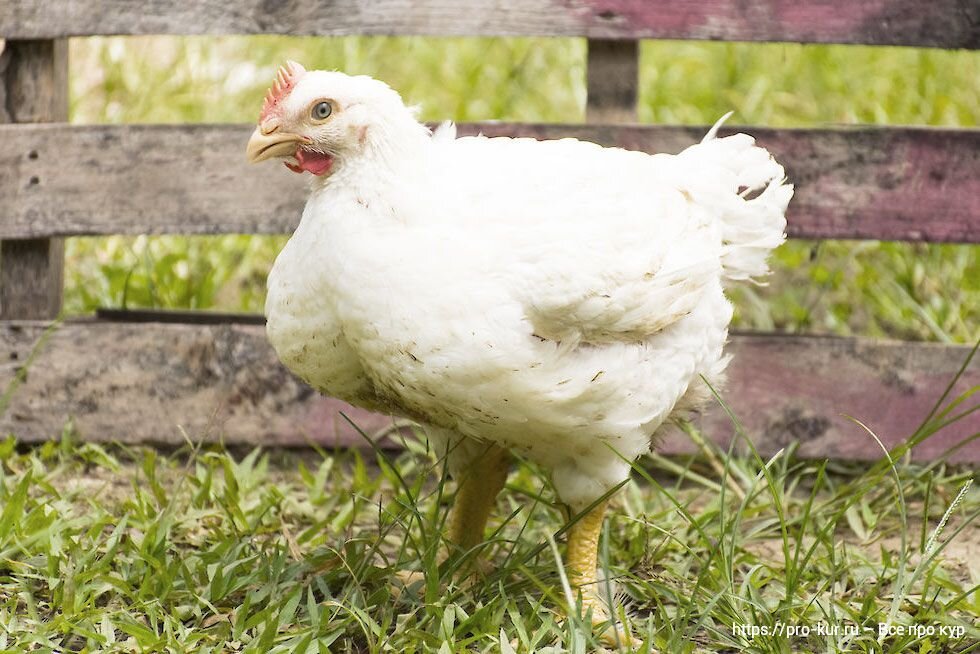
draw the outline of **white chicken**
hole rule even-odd
[[[596,551],[606,500],[596,503],[630,475],[630,462],[648,451],[658,429],[679,412],[695,409],[709,394],[702,378],[719,385],[728,359],[723,352],[732,309],[722,290],[727,282],[764,276],[768,252],[784,241],[785,211],[793,192],[780,165],[745,133],[717,139],[716,130],[678,155],[651,155],[570,139],[456,138],[452,124],[430,133],[392,88],[370,77],[307,70],[289,61],[270,91],[246,151],[251,162],[281,157],[293,171],[313,173],[312,190],[300,224],[277,259],[268,279],[267,337],[286,366],[319,391],[364,407],[418,420],[438,447],[458,485],[447,541],[468,549],[481,542],[490,509],[506,478],[509,450],[549,468],[557,494],[578,519],[568,533],[567,575],[597,624],[610,618],[596,586]]]

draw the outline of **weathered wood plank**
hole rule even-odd
[[[854,43],[974,48],[980,44],[980,7],[970,0],[934,0],[926,7],[916,0],[875,0],[870,2],[773,0],[499,0],[490,4],[479,0],[351,0],[331,2],[270,2],[266,0],[218,0],[133,2],[129,0],[73,0],[69,2],[45,2],[41,0],[6,0],[0,6],[0,35],[10,38],[50,38],[68,36],[123,34],[240,34],[269,33],[311,35],[379,34],[383,35],[584,36],[592,38],[645,38]]]
[[[68,120],[68,55],[67,40],[54,40],[7,41],[0,46],[0,123],[42,123]],[[56,317],[61,310],[63,287],[64,244],[61,239],[30,238],[21,240],[7,240],[0,242],[0,318],[39,319]]]
[[[5,240],[0,243],[0,319],[44,319],[56,317],[61,311],[63,288],[64,256],[64,240],[60,238],[48,239],[27,239]]]
[[[638,42],[625,40],[590,39],[588,43],[587,64],[587,89],[586,118],[589,123],[635,123],[637,119],[637,112],[639,61]]]
[[[0,238],[147,233],[287,233],[295,227],[305,200],[305,180],[275,164],[247,165],[243,152],[252,127],[236,125],[122,126],[0,125],[0,234]],[[745,127],[787,167],[788,177],[798,187],[788,215],[790,236],[805,238],[871,238],[891,240],[963,242],[980,242],[980,131],[919,128],[875,128],[780,130]],[[581,125],[525,125],[485,123],[459,126],[461,132],[553,138],[572,136],[636,150],[676,152],[702,138],[705,127]]]
[[[66,121],[68,114],[68,48],[66,40],[48,41],[29,40],[25,41],[7,40],[0,48],[0,78],[4,82],[0,86],[0,123],[43,123]]]
[[[310,442],[341,446],[357,445],[362,440],[340,415],[343,410],[369,434],[388,427],[391,419],[351,408],[336,400],[323,398],[294,378],[278,363],[259,325],[199,325],[74,322],[61,325],[46,338],[0,421],[0,433],[12,433],[26,442],[58,437],[67,418],[72,418],[83,439],[182,444],[181,427],[192,438],[248,444],[301,445]],[[804,456],[875,459],[881,456],[875,442],[840,414],[852,415],[866,422],[889,447],[896,444],[915,430],[967,356],[969,348],[927,344],[795,336],[743,335],[734,337],[730,348],[734,356],[725,397],[762,453],[770,453],[798,439]],[[0,388],[6,388],[44,333],[45,324],[36,322],[0,323]],[[921,445],[914,455],[925,461],[980,429],[980,413],[976,413]],[[703,421],[706,433],[724,443],[732,434],[730,423],[720,410],[712,410]],[[980,383],[980,361],[974,363],[954,390],[954,395]],[[980,442],[957,454],[958,461],[980,462]],[[669,453],[688,449],[682,439],[669,438],[662,448]]]

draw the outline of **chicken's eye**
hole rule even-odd
[[[322,101],[315,104],[312,108],[311,114],[313,119],[319,120],[323,120],[329,117],[332,112],[332,108],[329,102],[325,101]]]

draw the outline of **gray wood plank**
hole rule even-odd
[[[66,40],[50,40],[6,41],[0,49],[0,123],[42,123],[68,120],[68,49]],[[28,238],[0,241],[0,318],[52,318],[60,312],[63,288],[64,245],[60,238]],[[33,178],[28,178],[26,184],[33,184]]]
[[[64,256],[64,240],[60,238],[46,239],[25,239],[5,240],[0,243],[0,319],[42,319],[56,317],[61,311],[63,288]]]
[[[116,34],[252,34],[261,33],[338,35],[361,34],[481,35],[488,36],[584,36],[592,38],[644,38],[851,43],[976,48],[980,45],[980,5],[970,0],[934,0],[925,7],[916,0],[880,0],[875,2],[771,0],[500,0],[490,3],[479,0],[352,0],[328,2],[270,2],[266,0],[153,0],[145,3],[128,0],[74,0],[70,1],[6,0],[0,4],[0,35],[11,39]]]
[[[80,235],[159,233],[211,234],[218,233],[287,233],[295,227],[305,200],[305,179],[276,164],[248,165],[243,150],[252,127],[243,125],[70,126],[64,125],[0,125],[0,234],[0,238],[33,238]],[[743,127],[774,153],[797,188],[788,216],[790,236],[805,238],[866,238],[915,241],[980,242],[980,130],[913,128],[866,128],[783,130]],[[506,123],[460,125],[460,132],[555,138],[573,136],[634,150],[676,152],[701,139],[706,127],[510,124]]]
[[[0,432],[13,434],[27,443],[58,437],[66,420],[72,418],[82,438],[90,440],[182,444],[184,430],[192,439],[269,446],[317,444],[348,447],[363,441],[339,414],[346,413],[368,434],[390,427],[391,420],[318,395],[281,367],[267,342],[261,325],[195,325],[82,321],[64,323],[45,336],[45,322],[0,322],[0,389],[5,389],[27,364],[24,382],[16,389],[5,412],[0,411]],[[756,445],[766,455],[799,440],[803,456],[854,459],[880,459],[877,444],[842,413],[861,419],[891,448],[914,431],[969,354],[969,347],[932,344],[798,336],[736,335],[729,347],[734,356],[724,396]],[[919,446],[913,456],[927,461],[980,429],[979,411]],[[701,421],[706,433],[724,445],[734,432],[727,417],[716,407]],[[974,362],[954,390],[954,396],[980,383],[980,361]],[[980,462],[980,442],[975,442],[955,456],[956,461]],[[662,451],[674,453],[691,449],[684,439],[672,435],[662,444]],[[31,351],[37,346],[36,358],[27,366]]]

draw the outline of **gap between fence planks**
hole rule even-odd
[[[123,34],[240,34],[361,35],[585,36],[592,38],[637,39],[641,38],[773,41],[977,48],[980,43],[980,6],[969,0],[934,0],[925,5],[917,0],[878,0],[874,2],[773,0],[504,0],[488,3],[482,0],[351,0],[331,2],[270,2],[266,0],[151,0],[145,3],[128,0],[78,0],[66,1],[6,0],[0,4],[0,37],[27,38]]]
[[[252,166],[245,161],[244,146],[253,127],[240,125],[75,126],[61,125],[0,125],[0,171],[0,238],[124,234],[288,233],[297,225],[306,197],[306,180],[273,163]],[[946,242],[977,242],[980,238],[980,130],[918,128],[777,129],[743,127],[782,162],[798,191],[788,211],[789,235],[801,238],[854,238]],[[519,124],[487,123],[460,125],[460,133],[558,138],[572,136],[637,150],[676,152],[702,138],[705,127]]]
[[[0,418],[0,429],[30,443],[58,437],[69,418],[85,440],[183,445],[182,427],[190,438],[247,445],[300,446],[310,443],[343,447],[365,444],[340,414],[345,412],[369,435],[391,425],[390,419],[320,396],[281,367],[260,325],[192,325],[82,321],[66,323],[50,332]],[[729,349],[734,356],[724,396],[764,456],[797,441],[804,457],[877,460],[882,454],[870,436],[840,414],[861,418],[890,448],[914,431],[966,358],[970,348],[963,346],[800,336],[735,335]],[[7,388],[45,332],[46,324],[37,322],[0,322],[0,388]],[[980,432],[980,413],[975,412],[916,449],[915,459],[932,460],[964,437]],[[725,444],[733,428],[723,412],[715,407],[702,422],[707,434]],[[980,362],[973,363],[951,396],[980,384]],[[980,442],[975,442],[952,458],[956,461],[980,462]],[[670,453],[686,450],[684,439],[671,437],[660,450]]]

